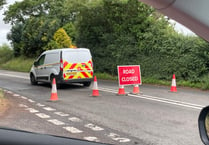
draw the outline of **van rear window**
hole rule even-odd
[[[63,54],[63,59],[71,63],[80,63],[89,61],[91,58],[91,54],[87,51],[77,51],[79,52],[73,51],[65,51]]]

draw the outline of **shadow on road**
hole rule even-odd
[[[60,90],[72,90],[77,89],[88,88],[90,87],[86,87],[82,85],[84,84],[75,83],[71,83],[73,84],[63,84],[59,87],[61,88],[57,88]],[[41,83],[41,82],[36,86],[46,87],[47,88],[51,88],[51,84],[47,83]]]

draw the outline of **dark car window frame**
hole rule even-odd
[[[45,54],[43,55],[39,58],[37,62],[37,66],[45,65],[44,64],[46,54],[45,56]]]

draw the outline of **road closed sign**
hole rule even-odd
[[[137,84],[141,85],[142,83],[141,78],[140,65],[130,65],[126,66],[118,66],[118,75],[119,85],[137,85]]]

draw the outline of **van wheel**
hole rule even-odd
[[[85,82],[82,84],[86,87],[89,87],[91,84],[91,82]]]
[[[34,75],[32,74],[30,74],[30,79],[31,85],[37,85],[37,82]]]
[[[50,79],[51,83],[51,87],[52,85],[54,77],[56,81],[56,85],[57,89],[60,89],[61,88],[61,84],[59,83],[57,83],[57,77],[56,79],[55,75],[51,75]]]

